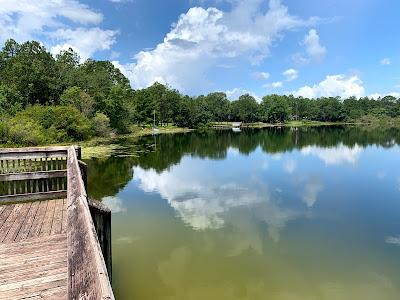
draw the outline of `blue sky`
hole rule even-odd
[[[213,91],[224,91],[233,99],[246,91],[258,97],[271,93],[292,94],[311,97],[328,96],[376,96],[390,94],[400,97],[400,39],[395,29],[400,27],[400,2],[395,0],[380,1],[376,0],[302,0],[273,0],[269,1],[257,0],[112,0],[90,1],[82,0],[20,1],[0,0],[0,42],[12,37],[21,42],[31,39],[39,40],[53,53],[71,47],[81,54],[82,60],[89,58],[112,60],[130,80],[133,88],[144,88],[157,80],[192,95],[204,94]]]

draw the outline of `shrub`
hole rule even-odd
[[[92,130],[91,124],[88,118],[86,117],[80,112],[76,108],[69,106],[56,106],[51,108],[53,115],[54,121],[49,129],[53,130],[56,129],[57,131],[61,131],[63,139],[57,141],[66,141],[70,140],[75,141],[85,140],[91,136]]]
[[[111,131],[110,124],[110,120],[105,114],[101,113],[96,113],[96,114],[92,120],[92,126],[94,131],[97,136],[101,136],[105,137],[110,135]]]
[[[36,121],[32,119],[22,116],[16,116],[10,120],[8,129],[7,130],[7,135],[8,141],[14,144],[23,145],[28,145],[33,146],[41,144],[45,142],[46,140],[43,127]]]
[[[16,116],[16,118],[29,119],[40,125],[41,129],[49,141],[54,142],[63,142],[84,140],[90,137],[92,132],[91,124],[88,118],[83,115],[80,111],[71,106],[51,106],[36,105],[27,107],[24,111],[19,112]]]

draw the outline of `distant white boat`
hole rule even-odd
[[[241,129],[238,127],[233,127],[232,130],[234,132],[241,132]]]
[[[240,128],[242,123],[243,122],[232,122],[232,127],[235,128]]]

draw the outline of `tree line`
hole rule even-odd
[[[110,61],[98,61],[91,59],[81,62],[77,53],[70,49],[53,56],[43,45],[36,41],[31,41],[20,44],[13,40],[7,40],[0,53],[0,143],[5,143],[34,145],[39,144],[84,140],[94,136],[107,136],[111,133],[129,133],[136,125],[145,126],[155,122],[159,125],[173,124],[180,127],[198,128],[206,126],[213,122],[228,121],[282,123],[292,120],[302,120],[332,122],[361,120],[365,121],[386,118],[398,118],[400,114],[400,100],[390,95],[377,100],[366,97],[359,99],[354,98],[342,99],[338,97],[330,97],[314,99],[282,95],[266,95],[260,103],[248,93],[231,102],[225,93],[218,92],[192,97],[157,82],[148,88],[137,90],[132,89],[128,80]]]

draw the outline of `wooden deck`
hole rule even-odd
[[[71,299],[75,300],[98,299],[114,299],[109,276],[111,269],[111,249],[110,238],[111,214],[109,210],[88,200],[85,187],[84,164],[78,160],[79,149],[72,147],[49,147],[42,148],[0,149],[0,299]]]
[[[58,199],[6,205],[0,205],[0,299],[67,299],[67,245],[66,222],[66,199]]]

